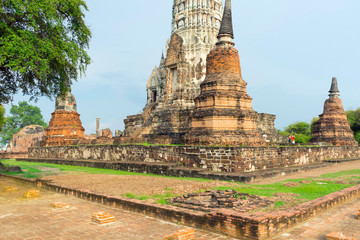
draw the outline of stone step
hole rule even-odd
[[[360,158],[345,158],[343,159],[336,159],[324,160],[324,162],[337,163],[347,162],[356,161],[360,160]]]
[[[318,164],[302,165],[283,168],[270,169],[252,172],[240,173],[213,172],[207,171],[203,172],[199,172],[199,177],[206,178],[216,180],[233,181],[242,182],[250,182],[261,179],[270,178],[282,177],[291,173],[307,171],[314,169],[326,167],[332,165],[331,163],[320,163]]]
[[[154,162],[117,161],[110,161],[88,160],[83,159],[79,160],[57,159],[49,159],[27,158],[25,159],[16,159],[20,161],[35,162],[42,162],[66,165],[89,167],[127,171],[131,172],[148,173],[170,176],[179,177],[205,178],[215,180],[246,182],[251,182],[259,179],[281,177],[296,172],[307,171],[318,168],[326,167],[331,165],[334,163],[329,162],[307,165],[295,166],[284,168],[278,168],[252,172],[235,173],[221,172],[213,172],[206,169],[186,167],[180,166],[176,163]]]

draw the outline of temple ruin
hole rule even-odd
[[[42,146],[56,146],[71,145],[75,145],[82,139],[84,139],[84,133],[85,129],[83,128],[82,123],[80,119],[80,115],[77,111],[76,98],[69,92],[64,96],[59,95],[56,100],[55,110],[52,114],[51,119],[49,123],[49,127],[45,129],[45,135],[43,141],[39,144]]]
[[[331,144],[337,146],[343,145],[354,146],[358,146],[358,142],[354,138],[354,132],[350,129],[350,125],[343,107],[342,100],[339,98],[340,94],[338,87],[337,79],[333,77],[330,91],[329,98],[325,101],[323,114],[319,115],[319,120],[315,123],[314,128],[312,131],[312,137],[310,141],[312,143],[324,143]]]
[[[212,66],[207,66],[207,57],[210,51],[216,48],[217,38],[221,25],[223,13],[222,0],[197,1],[187,0],[180,1],[176,0],[173,5],[172,33],[166,47],[166,57],[162,55],[159,67],[155,67],[152,72],[147,84],[147,103],[142,113],[137,115],[129,116],[125,119],[125,129],[123,135],[116,139],[115,143],[141,143],[145,142],[161,144],[169,144],[196,143],[193,141],[183,139],[193,128],[193,110],[199,106],[195,105],[201,90],[201,85],[205,79],[207,71],[211,71]],[[251,108],[251,98],[247,96],[245,87],[246,83],[242,80],[235,83],[239,92],[243,95],[235,97],[230,101],[241,101],[242,107],[242,112],[237,114],[245,114],[245,108],[249,109],[247,116],[241,120],[246,129],[268,135],[271,141],[282,142],[287,141],[278,134],[274,126],[275,115],[263,114],[259,117]],[[258,124],[263,127],[256,130]],[[257,140],[248,142],[259,142],[257,133]],[[229,69],[221,69],[224,73]],[[233,145],[240,141],[232,141]],[[259,121],[265,121],[261,125]],[[241,72],[238,77],[241,77]]]
[[[261,146],[265,145],[265,140],[257,129],[257,114],[252,108],[252,100],[246,92],[246,87],[247,83],[242,79],[239,55],[232,40],[234,38],[233,29],[231,7],[231,1],[226,1],[222,23],[218,36],[218,41],[215,48],[211,50],[207,57],[207,72],[205,80],[200,84],[201,92],[199,96],[195,98],[195,107],[192,114],[191,125],[191,130],[186,134],[185,143],[196,145],[232,145]]]

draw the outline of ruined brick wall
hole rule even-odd
[[[72,111],[72,112],[62,110],[58,110],[52,113],[52,117],[49,123],[49,127],[45,129],[45,135],[44,140],[39,144],[42,146],[54,146],[71,145],[76,144],[79,140],[84,138],[84,133],[85,129],[83,128],[82,123],[80,119],[80,115],[76,112]]]
[[[28,150],[29,147],[33,147],[40,146],[40,142],[44,136],[45,132],[44,128],[42,126],[36,125],[29,125],[20,130],[18,133],[14,134],[7,147],[6,153],[9,154],[13,153],[13,155],[17,153],[27,154]]]
[[[360,157],[360,148],[352,146],[316,147],[284,147],[280,148],[274,147],[250,147],[246,148],[234,147],[214,147],[168,146],[153,146],[119,145],[96,146],[87,145],[89,146],[65,146],[59,147],[33,148],[29,149],[29,158],[78,159],[84,159],[110,161],[127,161],[150,162],[160,162],[179,163],[185,166],[192,167],[205,168],[211,171],[236,172],[250,172],[259,170],[298,165],[302,165],[321,162],[325,160],[332,159]]]
[[[258,113],[257,116],[257,123],[258,129],[262,135],[266,134],[267,136],[267,140],[271,143],[286,144],[288,141],[288,137],[283,135],[279,134],[275,126],[276,115],[269,114],[263,113]]]
[[[24,152],[12,153],[14,152],[9,153],[3,152],[5,153],[0,153],[0,159],[12,159],[23,158],[27,158],[28,156],[28,152]]]

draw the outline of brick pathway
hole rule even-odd
[[[291,230],[272,238],[278,240],[326,240],[325,236],[331,232],[340,232],[346,235],[355,237],[356,239],[360,240],[360,220],[358,220],[356,214],[360,209],[360,198],[354,201],[341,206],[335,209],[329,211],[317,217],[313,218],[309,220],[304,223],[297,226]]]
[[[134,213],[112,208],[103,205],[82,200],[74,197],[46,191],[41,191],[39,199],[28,200],[23,198],[23,193],[32,187],[25,187],[13,182],[9,180],[0,179],[0,240],[12,240],[23,239],[27,240],[44,239],[89,239],[146,240],[157,239],[161,240],[165,236],[173,233],[186,226],[173,224],[139,214]],[[278,236],[271,238],[278,240],[325,240],[325,235],[333,231],[340,232],[353,236],[360,240],[360,220],[357,220],[355,215],[360,208],[360,198],[352,202],[314,218]],[[105,211],[116,216],[117,222],[112,224],[101,226],[91,223],[91,217],[93,213],[100,211]],[[196,230],[197,240],[211,240],[234,239],[200,230]],[[54,210],[50,208],[50,202],[65,202],[71,205],[71,209],[66,209]],[[16,186],[20,190],[13,192],[4,192],[5,186]]]
[[[25,191],[32,188],[28,186],[25,187],[8,180],[0,179],[0,240],[29,240],[52,239],[61,240],[78,239],[135,240],[146,240],[157,239],[162,240],[164,236],[174,233],[179,229],[186,228],[184,226],[173,224],[139,214],[125,211],[82,200],[74,197],[46,191],[41,191],[38,199],[29,200],[22,198]],[[105,211],[116,216],[117,222],[112,224],[101,226],[91,223],[92,213],[100,211]],[[213,239],[218,240],[233,239],[201,230],[196,230],[197,240],[201,239],[206,240]],[[50,202],[65,202],[71,205],[71,209],[66,209],[54,210],[50,208]],[[13,192],[4,192],[5,186],[16,186],[20,190]]]

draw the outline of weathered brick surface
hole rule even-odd
[[[92,215],[92,220],[93,222],[101,225],[103,224],[107,224],[116,222],[116,217],[106,212],[97,212]]]
[[[325,101],[323,114],[319,115],[320,120],[316,122],[312,131],[312,139],[310,139],[310,142],[325,142],[340,146],[342,145],[357,146],[359,144],[354,138],[354,132],[350,128],[350,124],[344,111],[342,102],[340,98],[333,98],[331,97]]]
[[[70,204],[61,202],[53,202],[50,204],[51,208],[57,209],[70,208]]]
[[[28,150],[29,147],[33,147],[40,146],[40,142],[42,139],[44,135],[45,131],[43,127],[38,125],[29,125],[20,130],[18,133],[14,134],[7,147],[6,152],[9,155],[22,154],[26,154]]]
[[[190,131],[184,136],[184,143],[191,145],[203,145],[207,146],[211,145],[250,146],[264,146],[266,143],[257,126],[258,115],[252,108],[252,100],[246,92],[246,82],[242,79],[241,74],[240,61],[238,51],[231,46],[219,46],[212,50],[207,57],[207,72],[205,80],[200,86],[200,95],[195,98],[195,108],[192,115]]]
[[[34,198],[38,198],[39,196],[40,191],[38,190],[28,190],[24,195],[25,198],[30,199]]]
[[[193,229],[182,229],[180,230],[179,230],[175,233],[171,235],[165,237],[164,240],[195,240],[195,230]]]
[[[357,240],[356,238],[349,236],[346,235],[346,234],[338,232],[333,232],[327,235],[326,236],[326,240]]]
[[[268,147],[264,148],[256,147],[249,147],[245,148],[237,147],[202,147],[180,146],[155,146],[121,145],[94,146],[86,145],[88,146],[64,146],[60,147],[32,148],[29,149],[29,158],[60,159],[70,159],[77,160],[82,159],[108,161],[148,162],[171,163],[181,164],[182,166],[205,169],[210,171],[219,172],[253,172],[259,170],[278,168],[285,168],[291,166],[303,165],[315,163],[320,163],[325,160],[347,158],[356,158],[360,157],[360,148],[353,146],[312,147]]]
[[[290,210],[284,211],[246,213],[242,213],[229,209],[225,209],[215,210],[207,213],[165,205],[153,203],[122,197],[107,196],[85,190],[81,190],[57,185],[39,179],[35,180],[12,176],[8,176],[11,178],[26,184],[38,185],[38,181],[42,182],[41,187],[45,189],[74,196],[91,201],[104,204],[109,206],[137,212],[145,214],[150,217],[156,217],[168,221],[185,224],[188,226],[205,229],[215,232],[217,232],[241,239],[267,239],[288,229],[306,220],[316,216],[340,205],[360,197],[360,184],[300,205]]]
[[[74,145],[78,143],[80,139],[84,139],[84,133],[85,129],[83,127],[80,119],[80,115],[76,112],[72,112],[60,110],[58,110],[52,113],[52,117],[49,123],[49,127],[45,129],[45,136],[43,140],[40,145],[43,146],[55,146]]]
[[[8,192],[18,191],[18,188],[10,186],[6,186],[8,187],[5,187],[5,191]]]

